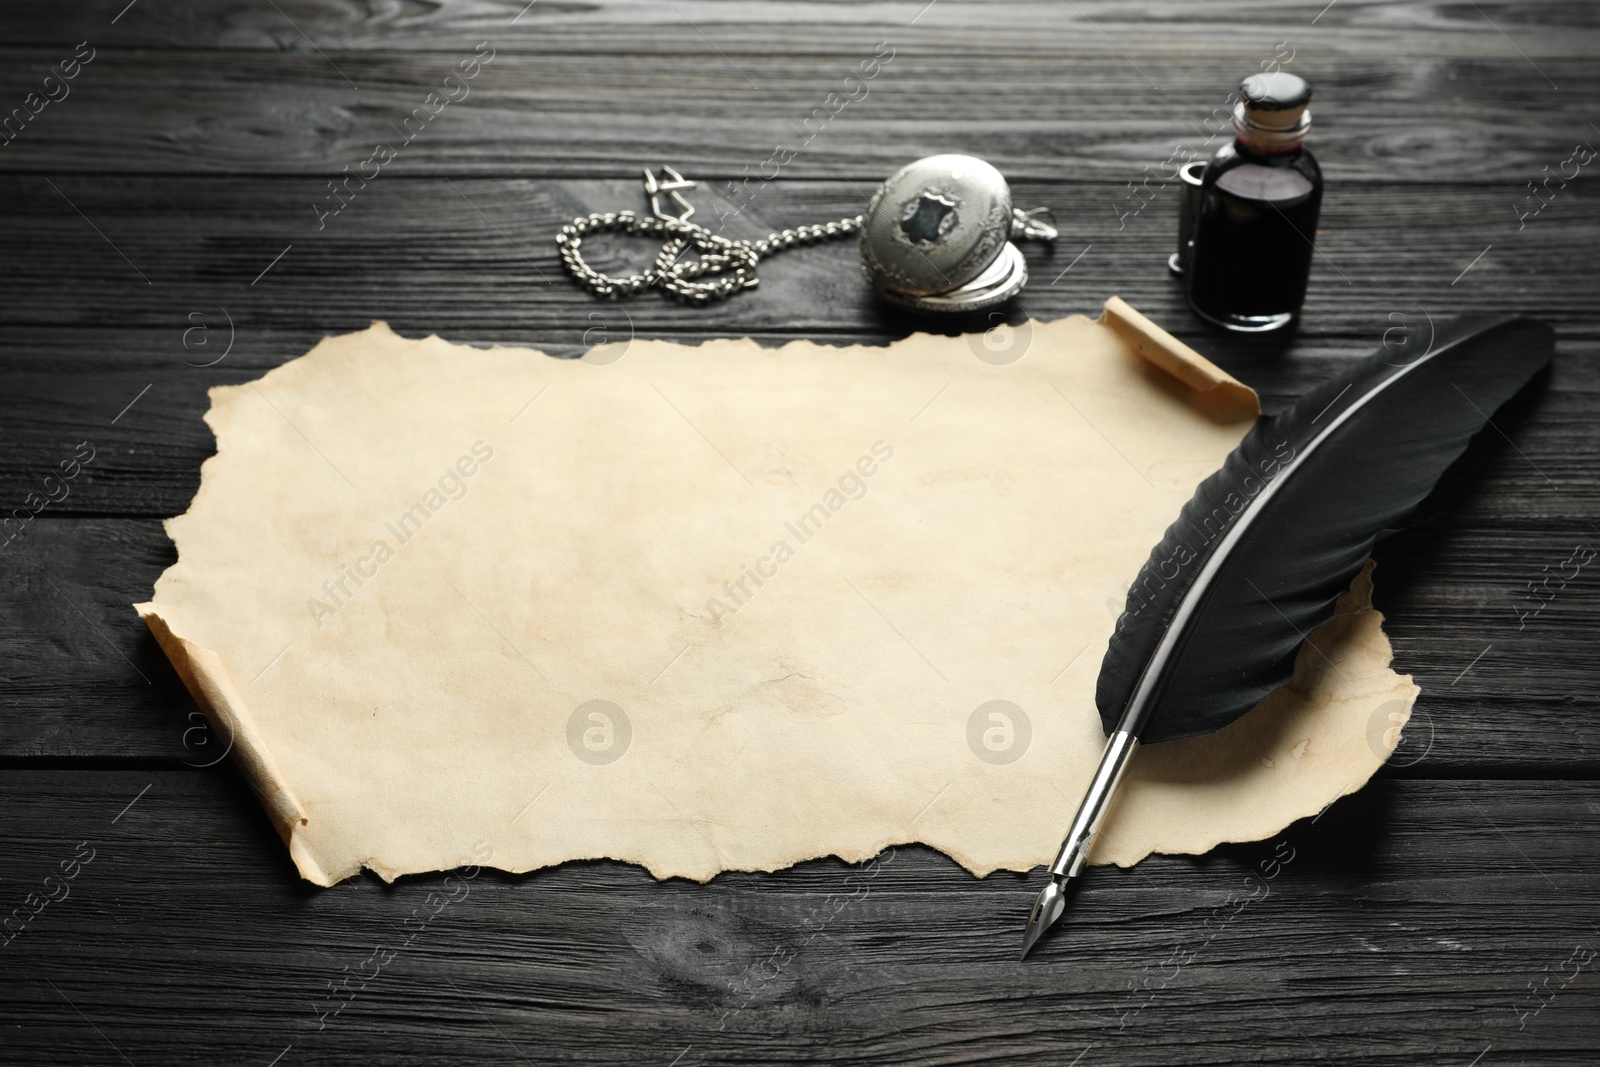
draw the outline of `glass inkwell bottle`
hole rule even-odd
[[[1311,86],[1300,77],[1282,71],[1245,78],[1234,113],[1235,141],[1219,150],[1207,165],[1196,198],[1192,242],[1184,275],[1186,294],[1195,311],[1210,322],[1234,331],[1264,333],[1296,322],[1306,293],[1323,185],[1320,167],[1302,143],[1310,126]]]

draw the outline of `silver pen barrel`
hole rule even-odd
[[[1022,952],[1024,957],[1046,929],[1059,919],[1065,907],[1065,888],[1068,881],[1082,872],[1095,839],[1108,812],[1132,756],[1139,746],[1139,740],[1131,731],[1119,728],[1111,734],[1059,853],[1051,868],[1051,880],[1038,895],[1028,921]]]
[[[1086,862],[1088,853],[1114,798],[1132,755],[1138,749],[1138,739],[1130,732],[1119,729],[1110,736],[1075,817],[1051,870],[1053,875],[1070,879],[1080,874]]]

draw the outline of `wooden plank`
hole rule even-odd
[[[195,705],[130,604],[148,597],[159,574],[177,558],[158,522],[41,519],[32,522],[23,534],[0,550],[0,640],[7,649],[0,698],[0,758],[79,757],[182,760],[192,765],[209,764],[218,750]]]
[[[1172,169],[1163,161],[1209,155],[1229,136],[1227,96],[1244,74],[1284,60],[1316,82],[1318,107],[1312,144],[1335,182],[1505,183],[1508,204],[1595,134],[1580,116],[1600,98],[1600,72],[1590,60],[1600,43],[1592,18],[1545,6],[1553,22],[1522,28],[1514,47],[1476,12],[1463,19],[1441,10],[1399,13],[1395,29],[1368,32],[1254,21],[1238,8],[1205,30],[1216,46],[1199,49],[1194,24],[1145,20],[1087,25],[1068,3],[1027,15],[985,7],[986,21],[953,29],[943,0],[914,28],[863,4],[871,22],[852,26],[812,21],[774,26],[767,8],[713,3],[705,20],[669,5],[640,5],[624,27],[568,26],[557,5],[530,8],[526,30],[462,17],[470,33],[419,37],[422,21],[355,31],[366,44],[348,51],[341,38],[353,25],[344,6],[297,12],[296,23],[320,44],[316,50],[272,7],[240,12],[203,4],[181,28],[189,40],[220,17],[231,21],[225,40],[254,40],[253,50],[125,47],[85,26],[82,37],[102,45],[59,100],[30,117],[0,153],[4,172],[321,175],[358,170],[382,142],[398,154],[385,173],[518,177],[631,176],[644,164],[672,162],[709,180],[766,174],[776,143],[795,149],[785,176],[876,182],[907,161],[939,151],[976,151],[1016,180],[1136,181]],[[74,48],[60,39],[23,48],[9,40],[0,51],[0,102],[17,107]],[[495,56],[429,121],[402,125],[487,38]],[[125,22],[163,20],[140,5]],[[771,47],[773,31],[798,35],[782,48]],[[951,94],[950,85],[984,87]]]
[[[1599,934],[1588,903],[1600,889],[1600,786],[1593,782],[1380,782],[1268,841],[1195,858],[1153,858],[1131,871],[1092,870],[1059,932],[1025,963],[1016,961],[1020,925],[1038,878],[1001,874],[977,881],[931,850],[904,846],[857,870],[827,859],[771,875],[727,874],[706,885],[655,882],[639,869],[609,862],[574,864],[525,876],[414,877],[388,887],[369,876],[323,892],[299,882],[256,804],[233,776],[211,771],[17,771],[0,780],[6,905],[19,908],[52,872],[70,895],[44,906],[0,952],[0,989],[8,1062],[137,1063],[330,1063],[343,1058],[403,1065],[450,1061],[931,1064],[1068,1062],[1092,1045],[1084,1063],[1466,1064],[1492,1046],[1492,1062],[1589,1063],[1600,1032]],[[94,857],[64,884],[59,871],[86,843]],[[328,984],[350,978],[349,998],[332,999]]]
[[[644,208],[636,181],[414,180],[380,175],[323,226],[317,213],[333,202],[325,183],[311,179],[61,178],[54,187],[33,177],[0,177],[0,196],[13,218],[0,232],[0,281],[9,297],[0,310],[0,326],[140,326],[170,329],[178,341],[192,313],[226,309],[239,328],[357,329],[380,317],[402,331],[468,334],[563,325],[578,337],[602,307],[561,272],[553,235],[576,214]],[[1539,314],[1570,336],[1594,337],[1593,293],[1600,290],[1600,212],[1593,187],[1575,182],[1521,229],[1507,187],[1475,186],[1438,190],[1405,185],[1329,187],[1302,335],[1363,333],[1374,348],[1395,315],[1443,316],[1487,306]],[[1175,191],[1165,187],[1135,216],[1125,183],[1016,184],[1016,202],[1053,208],[1064,232],[1053,248],[1025,242],[1034,281],[1019,305],[1039,319],[1097,310],[1113,292],[1180,332],[1197,326],[1164,262],[1175,242]],[[651,292],[618,305],[642,334],[691,329],[734,333],[871,331],[893,337],[928,324],[884,309],[862,284],[849,241],[796,249],[761,264],[761,288],[706,308],[684,308]],[[742,213],[716,189],[697,200],[708,219],[728,212],[727,234],[741,238],[858,213],[870,191],[855,182],[785,182],[756,196]],[[649,263],[655,248],[604,234],[584,246],[597,268],[618,272]],[[1254,347],[1234,341],[1240,351],[1282,350],[1281,337]]]
[[[468,48],[489,35],[513,50],[645,54],[683,49],[704,50],[708,40],[728,53],[828,51],[843,37],[914,31],[946,51],[959,52],[1009,32],[1014,53],[1059,49],[1089,40],[1105,45],[1096,28],[1126,49],[1158,46],[1205,53],[1237,44],[1241,35],[1263,36],[1289,28],[1355,52],[1406,56],[1420,34],[1449,50],[1490,38],[1499,42],[1492,55],[1511,51],[1491,27],[1500,26],[1536,58],[1576,47],[1573,40],[1600,27],[1592,9],[1556,0],[1480,4],[1493,21],[1451,3],[1386,0],[1347,0],[1331,6],[1317,0],[1222,0],[1199,8],[1182,0],[942,0],[937,4],[860,4],[845,0],[806,0],[778,5],[741,0],[676,0],[672,6],[629,0],[596,0],[582,4],[528,3],[524,0],[441,0],[427,4],[351,8],[333,0],[296,0],[278,10],[238,0],[185,0],[124,11],[124,0],[106,0],[60,12],[23,6],[5,12],[6,40],[18,46],[45,47],[88,36],[124,47],[232,50],[310,51],[313,45],[329,52]]]

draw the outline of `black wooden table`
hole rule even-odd
[[[469,0],[98,0],[0,7],[0,508],[15,519],[0,538],[0,909],[11,918],[0,957],[0,1062],[76,1064],[549,1063],[1441,1063],[1595,1063],[1600,1039],[1600,588],[1600,459],[1596,167],[1577,146],[1600,144],[1600,6],[1571,2],[1472,3],[828,2]],[[1089,313],[1117,293],[1281,405],[1346,361],[1466,309],[1501,308],[1544,316],[1560,334],[1554,371],[1495,421],[1408,533],[1381,546],[1376,581],[1400,668],[1424,688],[1403,748],[1367,788],[1266,842],[1092,873],[1058,937],[1019,965],[1019,925],[1038,881],[1004,873],[978,881],[932,850],[902,846],[864,873],[827,860],[771,875],[660,884],[622,863],[582,863],[517,878],[483,871],[467,897],[420,925],[441,878],[358,879],[326,891],[300,881],[274,832],[132,609],[174,557],[161,521],[186,510],[214,441],[202,421],[208,386],[248,381],[333,334],[385,319],[404,335],[525,344],[570,357],[588,341],[629,336],[886,342],[921,325],[871,301],[844,246],[805,247],[762,265],[760,288],[705,310],[648,297],[599,305],[562,275],[551,237],[574,214],[640,206],[639,169],[665,163],[703,181],[695,202],[736,237],[855,213],[877,181],[906,161],[942,150],[986,156],[1011,178],[1021,205],[1051,204],[1064,227],[1055,249],[1026,248],[1034,280],[1010,319]],[[1203,329],[1163,266],[1174,237],[1176,163],[1217,148],[1226,94],[1243,74],[1275,62],[1314,81],[1313,142],[1329,180],[1306,318],[1296,337],[1245,341]],[[1238,910],[1241,878],[1275,863],[1270,895]],[[615,269],[646,252],[611,244],[598,262]]]

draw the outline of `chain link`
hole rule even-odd
[[[849,236],[859,230],[863,217],[859,215],[821,224],[782,230],[757,241],[728,239],[686,219],[639,216],[630,211],[582,215],[563,227],[556,239],[564,265],[577,281],[599,297],[621,297],[655,286],[692,303],[704,304],[760,283],[755,269],[760,258],[800,245]],[[667,237],[652,270],[619,278],[592,269],[579,252],[584,236],[609,231]],[[678,262],[678,257],[693,244],[700,252],[698,258]],[[708,273],[718,275],[708,280],[699,280]]]

